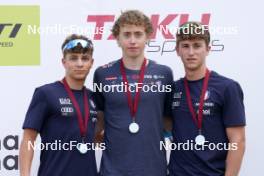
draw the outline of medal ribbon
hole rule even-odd
[[[120,69],[121,75],[122,73],[122,78],[127,90],[126,92],[128,104],[130,111],[131,116],[134,122],[135,120],[135,115],[137,111],[138,107],[138,104],[140,96],[140,91],[142,88],[141,84],[143,83],[144,78],[144,74],[146,66],[146,60],[144,57],[144,60],[141,66],[139,75],[138,84],[140,85],[137,90],[135,95],[134,102],[132,99],[132,95],[129,88],[129,84],[125,70],[125,68],[124,63],[122,58],[121,60]]]
[[[199,132],[201,132],[202,126],[203,110],[205,94],[208,87],[208,84],[210,75],[210,71],[207,69],[206,68],[206,73],[205,77],[203,81],[202,92],[200,97],[199,106],[198,114],[198,118],[195,117],[197,117],[193,106],[189,88],[188,83],[186,76],[185,76],[184,80],[184,84],[186,95],[188,106],[191,113],[193,119],[199,130]]]
[[[70,98],[77,113],[78,124],[79,126],[81,136],[83,140],[84,140],[88,126],[89,116],[90,118],[89,110],[88,97],[87,92],[85,86],[83,89],[84,113],[85,117],[83,119],[83,116],[81,112],[80,107],[74,95],[67,82],[65,78],[63,80],[63,84],[68,94],[69,98]]]

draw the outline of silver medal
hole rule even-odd
[[[201,145],[203,145],[205,142],[205,137],[201,134],[200,134],[196,136],[195,140],[196,144]]]
[[[82,154],[83,154],[87,153],[88,149],[86,144],[84,143],[78,143],[77,146],[78,151]]]
[[[139,126],[136,122],[132,122],[129,126],[129,131],[132,133],[137,133],[139,130]]]

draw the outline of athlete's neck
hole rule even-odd
[[[143,56],[145,55],[141,56],[136,58],[134,58],[123,56],[123,61],[125,68],[133,70],[140,70],[141,67],[143,63],[145,57]]]
[[[68,76],[65,76],[65,78],[70,88],[74,90],[82,90],[82,89],[84,85],[85,80],[80,79],[80,80],[73,79]]]
[[[207,67],[205,66],[206,65],[202,66],[198,69],[192,70],[189,69],[185,69],[186,75],[187,80],[193,81],[201,79],[205,77]]]

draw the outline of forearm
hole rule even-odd
[[[226,169],[225,176],[238,176],[241,165],[243,159],[245,148],[245,141],[243,140],[235,143],[237,143],[237,150],[229,150],[227,157],[226,164]]]
[[[31,142],[27,140],[23,140],[21,144],[20,151],[20,156],[19,154],[20,158],[19,160],[20,166],[20,175],[23,176],[30,176],[31,165],[32,163],[34,152],[33,148],[31,146],[30,148],[29,142]]]
[[[98,114],[97,120],[98,119],[95,130],[95,135],[94,142],[98,144],[103,142],[104,132],[104,116],[103,112],[99,111]]]
[[[164,118],[163,116],[164,130],[168,132],[172,131],[172,118],[170,117],[165,116]]]
[[[25,129],[24,132],[23,138],[20,147],[19,158],[20,176],[30,176],[31,165],[34,153],[34,148],[33,148],[35,144],[34,142],[35,142],[37,135],[38,134],[37,131],[30,129]]]

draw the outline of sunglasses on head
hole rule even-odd
[[[92,49],[93,47],[93,45],[91,41],[89,41],[81,39],[77,39],[69,41],[65,46],[64,46],[62,51],[68,50],[76,47],[79,45],[81,45],[83,49],[84,48],[88,48]]]

